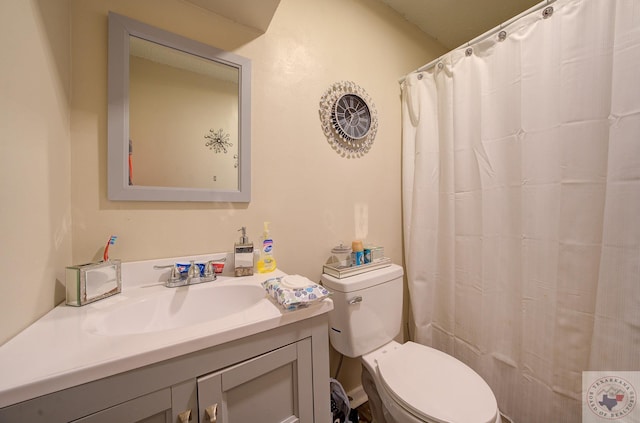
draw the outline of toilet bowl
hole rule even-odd
[[[363,367],[363,384],[376,423],[420,423],[502,423],[495,396],[484,380],[472,369],[460,361],[438,350],[412,342],[401,344],[393,340],[400,333],[401,321],[403,269],[395,264],[384,268],[341,279],[324,274],[322,278],[323,285],[333,292],[334,309],[329,314],[330,338],[331,344],[338,352],[353,358],[360,357]]]
[[[441,423],[466,422],[497,423],[501,422],[495,397],[487,384],[477,373],[460,361],[438,350],[411,342],[402,344],[392,341],[382,347],[362,356],[363,371],[369,373],[375,385],[374,387],[384,409],[392,417],[385,420],[400,423],[436,422]],[[371,390],[371,385],[364,389]]]

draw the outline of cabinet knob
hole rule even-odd
[[[186,423],[191,420],[191,409],[189,409],[179,414],[178,416],[180,420],[180,423]]]
[[[215,404],[205,408],[205,411],[210,422],[212,423],[216,423],[217,419],[217,411],[218,405],[217,403]]]

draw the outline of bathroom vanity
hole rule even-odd
[[[285,312],[258,290],[265,279],[284,274],[277,270],[273,273],[242,278],[224,277],[210,283],[178,288],[167,288],[152,279],[162,279],[165,275],[135,276],[146,281],[127,288],[126,278],[136,273],[135,268],[148,270],[157,261],[148,261],[127,267],[123,264],[123,293],[81,308],[61,305],[0,348],[0,421],[42,422],[250,422],[301,422],[330,421],[327,314],[334,306],[329,298],[296,311]]]

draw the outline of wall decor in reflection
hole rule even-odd
[[[215,153],[223,152],[226,154],[233,145],[233,143],[229,142],[230,135],[224,132],[222,128],[216,131],[214,129],[210,129],[208,134],[203,137],[208,140],[204,145],[210,149],[213,149]]]

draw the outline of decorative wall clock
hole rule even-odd
[[[319,114],[323,130],[329,143],[341,156],[350,158],[361,157],[369,151],[376,136],[378,124],[375,106],[368,95],[361,87],[350,81],[341,81],[333,84],[321,98]]]

